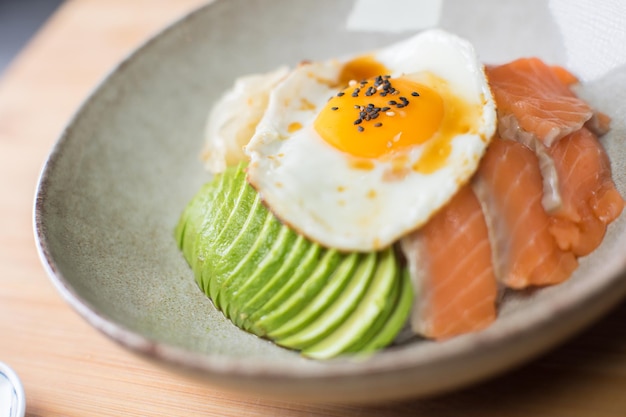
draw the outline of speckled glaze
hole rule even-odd
[[[209,4],[161,33],[125,60],[94,90],[60,137],[42,171],[35,202],[35,233],[43,264],[61,295],[78,313],[107,336],[157,364],[228,389],[265,396],[312,401],[368,402],[430,394],[460,387],[510,369],[565,340],[615,305],[626,294],[626,280],[621,276],[626,265],[626,221],[623,216],[611,226],[603,245],[582,263],[570,281],[560,286],[504,299],[498,323],[483,332],[440,343],[413,340],[388,349],[369,359],[340,359],[323,362],[311,361],[233,327],[200,291],[173,238],[173,229],[184,206],[208,177],[199,160],[204,124],[211,103],[240,75],[267,70],[304,59],[326,58],[380,46],[409,35],[347,32],[344,26],[353,1],[298,1],[222,0]],[[497,62],[534,54],[554,63],[563,62],[558,35],[551,30],[549,13],[545,1],[512,2],[486,1],[469,13],[468,1],[444,1],[441,26],[471,40],[485,62]],[[626,71],[621,70],[587,86],[583,94],[614,119],[613,130],[604,140],[613,163],[618,189],[626,195],[626,148],[619,145],[626,132],[626,104],[610,99],[626,89]],[[532,17],[532,33],[521,26]],[[525,18],[501,20],[512,13]]]

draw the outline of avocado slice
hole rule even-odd
[[[269,213],[265,213],[265,216],[257,216],[260,218],[249,218],[247,223],[243,227],[227,253],[220,258],[222,268],[216,273],[215,280],[219,288],[215,296],[224,311],[228,315],[228,302],[233,293],[237,290],[240,283],[251,275],[261,264],[271,250],[271,242],[275,239],[281,227]]]
[[[185,258],[192,268],[197,284],[204,290],[204,283],[202,277],[202,264],[205,258],[204,249],[202,245],[197,244],[200,238],[201,232],[214,220],[216,207],[221,205],[219,197],[227,188],[226,183],[232,181],[232,176],[222,176],[213,179],[213,181],[206,183],[192,199],[183,212],[175,230],[178,240],[178,244],[182,251]]]
[[[304,355],[313,358],[321,359],[333,357],[345,352],[349,347],[364,336],[369,328],[384,309],[398,277],[398,273],[396,261],[393,251],[389,250],[380,253],[379,265],[365,295],[353,313],[337,328],[329,335],[317,343],[301,351]]]
[[[258,234],[263,228],[265,223],[270,223],[271,219],[262,214],[264,209],[250,186],[242,179],[244,189],[240,195],[239,199],[233,208],[226,223],[222,225],[221,231],[213,241],[202,243],[211,247],[206,262],[211,264],[209,283],[209,295],[217,307],[221,309],[221,298],[219,294],[224,284],[232,274],[233,269],[242,258],[249,252],[251,247],[255,242]],[[261,252],[255,252],[256,255],[261,256]]]
[[[249,281],[240,291],[240,296],[232,303],[240,303],[241,307],[236,322],[246,330],[250,331],[251,326],[250,317],[267,303],[272,296],[276,293],[295,275],[298,268],[308,271],[314,269],[314,262],[318,262],[312,256],[306,257],[307,253],[312,247],[309,241],[301,235],[295,235],[296,238],[293,244],[281,260],[282,264],[278,271],[271,277],[267,279],[263,279],[259,276],[253,275]]]
[[[287,255],[296,239],[296,235],[289,229],[278,224],[278,229],[275,237],[271,236],[264,239],[259,235],[258,241],[267,246],[271,242],[271,246],[262,259],[252,271],[235,271],[240,276],[223,285],[228,286],[228,304],[222,304],[226,306],[226,313],[236,325],[241,326],[241,319],[247,317],[250,313],[243,310],[246,300],[250,299],[259,289],[279,271]],[[246,262],[245,258],[242,262]]]
[[[246,176],[241,167],[236,167],[229,169],[221,175],[215,177],[212,183],[216,185],[216,189],[213,200],[207,202],[208,208],[202,223],[199,226],[199,231],[192,245],[194,249],[194,260],[191,264],[195,272],[197,282],[204,292],[211,298],[209,285],[212,275],[213,264],[209,258],[212,246],[211,241],[225,220],[227,215],[231,210],[237,199],[235,193],[240,189],[236,187],[239,179]]]
[[[278,328],[291,319],[303,309],[322,289],[327,283],[332,273],[338,266],[344,258],[337,250],[325,250],[315,269],[310,275],[305,277],[298,287],[290,285],[286,295],[282,290],[280,296],[287,295],[287,297],[282,303],[271,310],[267,315],[261,316],[254,326],[261,329],[264,334],[268,334]]]
[[[364,346],[356,346],[347,351],[356,352],[360,354],[370,354],[387,346],[396,338],[398,334],[406,324],[413,305],[414,295],[414,289],[410,278],[408,269],[404,268],[402,272],[400,293],[394,309],[392,313],[380,331],[378,331]]]
[[[263,303],[247,320],[250,331],[260,336],[264,336],[268,333],[263,325],[263,319],[275,312],[279,307],[284,305],[291,296],[302,287],[305,282],[316,275],[316,271],[323,268],[330,270],[335,267],[339,260],[339,255],[335,252],[323,252],[321,246],[309,243],[306,253],[302,259],[299,266],[286,282],[274,281],[275,285],[265,288],[265,292],[258,294],[253,301],[256,303]],[[324,272],[318,272],[320,276]]]
[[[393,312],[399,297],[401,283],[400,279],[396,279],[396,280],[381,311],[374,320],[363,336],[355,341],[345,349],[345,352],[358,352],[373,338],[378,334],[386,323]]]
[[[204,221],[208,216],[207,214],[217,191],[216,183],[206,183],[185,208],[175,229],[175,237],[179,247],[180,247],[187,262],[191,264],[197,259],[195,241]]]
[[[354,280],[355,270],[361,261],[361,257],[356,253],[352,253],[342,260],[338,267],[332,273],[327,283],[321,291],[313,298],[308,303],[299,313],[284,324],[268,333],[269,337],[281,340],[298,331],[313,321],[327,309],[343,293],[346,286],[353,285],[359,280]]]
[[[351,267],[343,280],[349,279],[349,284],[341,287],[342,291],[340,295],[335,295],[332,299],[323,291],[301,312],[285,325],[268,335],[275,338],[278,344],[297,349],[302,349],[313,344],[331,332],[342,323],[345,319],[357,306],[366,292],[373,277],[376,266],[377,257],[376,253],[362,255],[352,254],[355,261],[359,263],[357,268]],[[315,317],[307,319],[307,315],[311,317],[311,312],[318,312]],[[329,298],[326,303],[319,303],[319,299]]]

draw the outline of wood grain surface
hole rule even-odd
[[[433,398],[374,406],[311,405],[273,401],[252,397],[243,398],[192,382],[154,367],[121,348],[87,325],[56,293],[39,262],[32,233],[32,206],[37,177],[48,152],[67,121],[89,92],[114,64],[149,36],[204,1],[198,0],[74,0],[66,2],[13,63],[0,81],[0,359],[15,369],[24,382],[27,398],[27,416],[311,416],[495,416],[613,417],[626,416],[626,303],[575,339],[535,361],[507,374],[467,389]]]

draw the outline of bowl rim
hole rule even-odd
[[[594,312],[584,320],[584,324],[568,330],[536,349],[517,356],[516,364],[529,360],[579,331],[620,302],[626,293],[626,280],[620,278],[626,269],[626,257],[612,262],[601,279],[587,280],[559,294],[558,303],[540,303],[524,315],[514,314],[506,318],[506,326],[500,327],[493,326],[481,332],[452,339],[429,351],[429,355],[416,355],[410,347],[403,346],[393,347],[376,354],[375,360],[336,359],[322,362],[324,366],[298,367],[286,363],[228,356],[219,354],[202,354],[146,337],[104,316],[74,289],[65,277],[52,256],[44,211],[49,181],[59,157],[72,134],[73,128],[112,78],[122,73],[127,66],[142,56],[144,52],[172,32],[205,13],[209,13],[218,0],[211,0],[159,30],[134,49],[108,71],[86,96],[57,138],[42,167],[37,181],[33,209],[33,227],[36,246],[40,260],[49,278],[64,300],[88,323],[112,340],[134,352],[153,359],[215,376],[254,377],[295,380],[314,379],[359,378],[367,375],[397,373],[435,367],[444,363],[460,363],[489,355],[501,348],[502,343],[519,341],[530,337],[540,329],[553,328],[562,317],[577,315],[581,303],[595,303],[597,307]],[[497,373],[490,369],[489,374]]]
[[[26,403],[26,398],[23,384],[15,370],[7,364],[3,362],[0,362],[0,379],[3,379],[9,383],[13,393],[12,397],[15,402],[9,410],[10,414],[15,417],[22,417],[25,415]]]

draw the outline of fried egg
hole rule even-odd
[[[430,30],[380,50],[343,60],[302,63],[271,90],[267,107],[245,151],[249,158],[248,181],[259,193],[264,202],[279,219],[307,237],[325,246],[347,251],[368,251],[382,249],[422,225],[466,183],[475,171],[495,131],[496,121],[495,105],[483,69],[470,43],[441,30]]]

